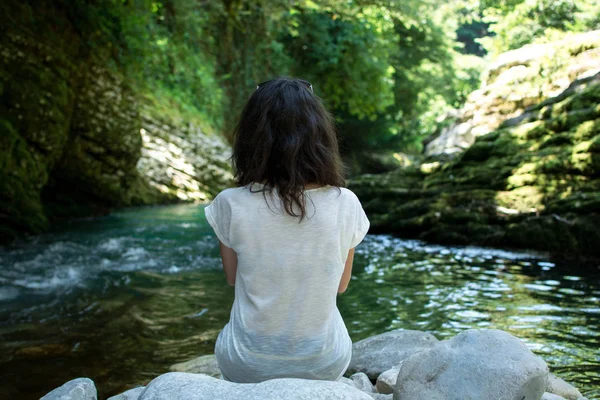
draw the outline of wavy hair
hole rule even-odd
[[[337,187],[345,186],[344,168],[340,155],[336,132],[332,115],[325,108],[320,98],[312,93],[312,86],[307,81],[289,77],[279,77],[259,85],[246,104],[233,134],[234,140],[232,157],[236,183],[239,187],[255,183],[263,184],[262,191],[272,193],[276,189],[287,214],[299,218],[300,223],[306,214],[306,198],[304,189],[307,184],[329,185]],[[299,214],[292,209],[294,205],[299,206]]]

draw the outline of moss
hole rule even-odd
[[[523,186],[513,190],[497,192],[495,198],[496,203],[498,206],[524,213],[529,213],[533,211],[538,212],[543,211],[544,207],[543,201],[544,199],[544,192],[535,186]]]
[[[506,240],[508,244],[517,247],[522,247],[538,249],[554,253],[576,253],[578,246],[576,237],[570,232],[568,224],[550,216],[543,216],[541,217],[530,217],[518,223],[510,224],[506,228]]]
[[[560,133],[562,134],[557,134],[544,137],[539,145],[536,149],[542,149],[550,147],[555,147],[568,146],[572,145],[575,139],[572,134],[568,133]]]
[[[45,182],[47,178],[45,165],[35,158],[27,143],[17,132],[8,120],[0,120],[0,146],[3,150],[0,160],[0,206],[0,219],[2,227],[1,237],[8,239],[19,231],[40,232],[46,229],[48,224],[43,212],[37,185],[41,182]]]
[[[587,140],[591,139],[595,136],[600,134],[600,119],[591,120],[585,121],[578,125],[568,133],[572,136],[574,142],[578,142]]]
[[[579,192],[579,191],[570,194],[562,198],[559,198],[548,200],[547,209],[548,213],[563,215],[569,213],[575,213],[579,215],[590,215],[596,213],[600,210],[600,192],[596,191],[588,192]]]
[[[446,244],[478,244],[538,249],[570,256],[598,256],[600,251],[600,216],[600,163],[599,106],[592,102],[597,102],[600,77],[585,80],[581,87],[575,86],[519,119],[477,139],[473,145],[458,158],[435,168],[426,175],[411,175],[411,197],[408,202],[406,193],[394,195],[394,190],[405,185],[401,179],[390,178],[391,174],[373,175],[361,181],[361,200],[373,206],[367,212],[374,222],[373,227],[385,226],[385,230]],[[373,199],[386,199],[379,203]],[[377,188],[370,192],[369,187]]]
[[[520,125],[514,127],[508,131],[512,137],[517,138],[523,140],[532,140],[540,138],[548,134],[550,130],[546,123],[543,121],[534,121]]]

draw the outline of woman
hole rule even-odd
[[[217,338],[215,352],[224,379],[237,382],[259,382],[270,379],[288,377],[328,380],[337,380],[343,375],[350,362],[352,343],[336,305],[337,294],[345,291],[350,280],[354,249],[363,239],[369,229],[369,222],[356,195],[344,187],[343,169],[332,118],[313,91],[310,82],[284,77],[261,83],[246,104],[235,131],[233,158],[237,187],[223,190],[204,211],[219,240],[223,266],[228,283],[235,287],[235,298],[229,321]]]

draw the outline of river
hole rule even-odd
[[[221,270],[217,242],[203,215],[203,205],[176,205],[122,210],[107,216],[56,225],[51,232],[0,249],[0,399],[35,399],[70,379],[86,375],[95,381],[101,399],[147,382],[168,369],[170,365],[212,352],[217,334],[228,319],[234,290],[227,285]],[[580,389],[589,398],[600,398],[600,276],[598,264],[554,263],[542,254],[470,247],[446,247],[395,238],[389,235],[368,235],[356,250],[353,278],[347,292],[338,298],[338,305],[353,340],[399,328],[429,331],[442,340],[468,328],[496,328],[505,330],[521,338],[531,350],[545,359],[551,370]]]

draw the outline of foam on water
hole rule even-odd
[[[149,271],[166,274],[171,274],[202,268],[217,268],[220,264],[217,242],[207,229],[208,224],[195,222],[200,208],[187,206],[175,214],[161,213],[157,222],[154,210],[137,210],[120,212],[103,219],[80,222],[84,230],[71,232],[67,230],[39,236],[28,241],[0,251],[0,301],[12,300],[29,293],[59,293],[68,288],[85,286],[87,281],[98,279],[99,275],[107,272],[128,273],[136,271]]]

